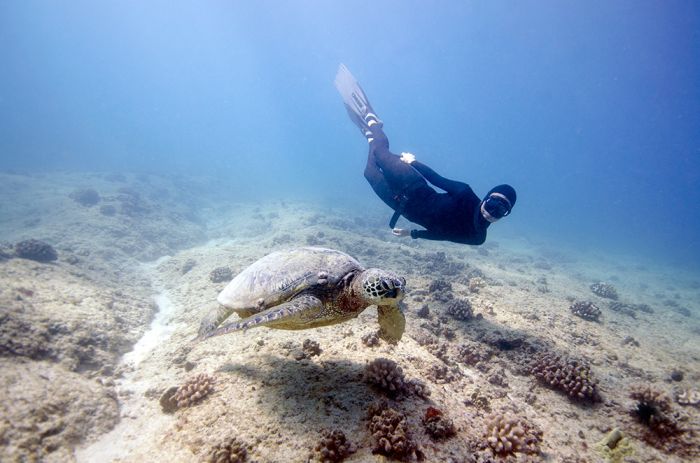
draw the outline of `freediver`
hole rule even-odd
[[[379,198],[395,211],[389,224],[394,236],[440,240],[473,245],[479,245],[485,242],[488,226],[510,214],[517,198],[514,188],[506,184],[499,185],[491,189],[483,199],[479,198],[468,184],[444,178],[426,165],[416,160],[413,154],[404,151],[400,156],[389,151],[389,141],[383,130],[383,122],[378,118],[362,88],[347,68],[341,63],[335,79],[335,85],[353,122],[361,131],[369,143],[369,151],[364,175]],[[397,221],[402,214],[408,220],[422,226],[425,230],[395,228]],[[429,183],[441,189],[444,193],[436,191]]]

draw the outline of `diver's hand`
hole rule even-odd
[[[406,229],[397,228],[393,228],[392,230],[392,234],[395,236],[402,237],[410,236],[410,230]]]
[[[409,165],[413,163],[416,159],[415,155],[411,153],[407,152],[402,152],[400,158],[401,161]]]

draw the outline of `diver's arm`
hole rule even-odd
[[[411,234],[411,230],[399,228],[392,228],[392,234],[395,236],[399,237],[403,237],[410,236]]]
[[[411,238],[416,239],[441,240],[447,240],[447,237],[443,234],[428,230],[420,230],[414,229],[410,231]]]
[[[418,161],[414,160],[409,164],[413,167],[428,181],[432,184],[451,194],[457,194],[470,187],[465,183],[447,179],[438,174],[428,166]]]
[[[472,238],[449,235],[428,230],[419,230],[415,229],[410,231],[411,238],[416,239],[423,239],[441,241],[448,241],[461,244],[478,245],[483,244],[485,236],[481,238],[477,237]]]

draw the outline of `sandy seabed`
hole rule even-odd
[[[583,462],[698,462],[700,351],[700,276],[638,264],[635,260],[555,248],[521,239],[492,239],[480,248],[391,237],[386,228],[389,212],[381,208],[361,213],[301,201],[233,202],[204,191],[217,191],[202,180],[144,175],[63,173],[39,175],[0,174],[0,411],[0,461],[79,461],[83,462],[209,461],[214,449],[235,441],[245,454],[238,462],[314,462],[322,430],[341,430],[356,449],[345,461],[385,461],[391,458],[377,453],[377,441],[368,428],[368,407],[380,400],[405,416],[404,427],[416,450],[403,457],[406,461],[455,462],[520,461]],[[376,342],[376,309],[370,308],[352,321],[329,327],[294,332],[258,328],[191,344],[201,320],[227,282],[212,282],[212,270],[226,266],[234,275],[272,250],[313,245],[342,250],[367,266],[391,269],[407,278],[406,331],[398,345]],[[534,377],[531,362],[545,351],[588,364],[601,398],[595,403],[574,401]],[[381,357],[396,362],[405,378],[423,382],[430,395],[390,396],[367,381],[367,366]],[[518,421],[533,437],[537,451],[497,455],[488,443],[489,424],[502,415]],[[678,435],[660,437],[633,412],[640,404],[631,394],[642,386],[663,394],[658,411],[678,426]],[[189,406],[164,411],[162,396],[202,373],[213,379],[213,391]],[[44,263],[14,256],[14,243],[35,238],[54,246],[59,259]],[[423,421],[430,406],[455,426],[454,436],[434,440]],[[590,301],[602,312],[597,322],[578,317],[569,309],[576,301]],[[608,282],[620,294],[617,302],[592,293],[592,283]],[[623,438],[611,448],[599,444],[617,427]],[[91,188],[100,195],[95,205],[79,193]],[[449,307],[471,305],[463,319]]]

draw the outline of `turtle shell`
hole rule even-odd
[[[348,273],[365,270],[358,261],[345,253],[335,250],[317,247],[304,247],[289,250],[274,252],[265,256],[252,264],[240,273],[222,290],[217,299],[220,304],[235,310],[251,310],[255,312],[278,304],[288,300],[303,291],[321,284],[325,287],[335,287]]]

